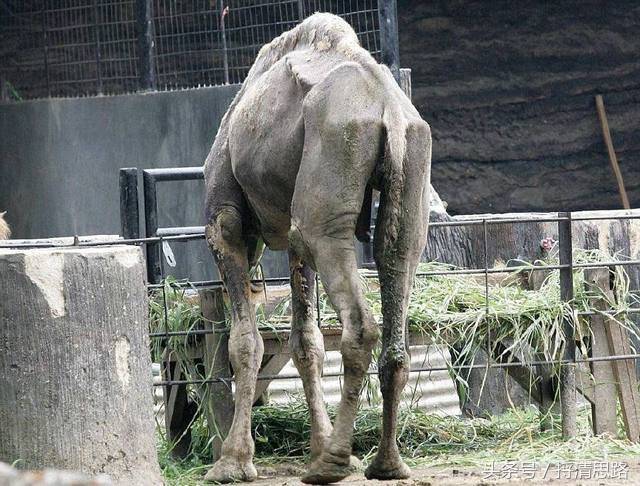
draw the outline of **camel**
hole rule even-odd
[[[4,240],[9,239],[11,235],[11,231],[9,226],[7,222],[5,221],[4,216],[6,215],[6,211],[2,212],[0,212],[0,240]]]
[[[220,457],[204,478],[216,482],[251,481],[258,477],[253,462],[254,446],[251,435],[251,407],[264,349],[250,295],[250,269],[257,264],[265,245],[274,250],[288,250],[292,293],[291,354],[302,380],[311,419],[311,463],[301,481],[311,484],[328,484],[350,475],[353,427],[361,389],[380,331],[363,294],[357,269],[354,234],[361,238],[368,233],[371,187],[380,191],[380,207],[374,237],[374,255],[380,279],[383,316],[382,345],[379,367],[383,400],[383,431],[377,454],[364,473],[368,479],[407,479],[411,471],[401,458],[396,442],[397,413],[401,391],[407,382],[410,363],[407,344],[406,313],[409,293],[426,240],[429,200],[431,147],[430,129],[397,84],[388,68],[378,64],[360,44],[352,27],[337,16],[318,12],[262,47],[241,88],[224,117],[204,166],[206,190],[206,237],[232,303],[229,353],[236,383],[234,417]],[[320,388],[325,345],[313,313],[315,271],[342,323],[341,351],[344,369],[344,384],[336,419],[332,427]]]

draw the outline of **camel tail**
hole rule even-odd
[[[386,134],[385,147],[382,160],[383,185],[382,200],[385,210],[383,221],[384,240],[388,243],[394,242],[398,236],[402,206],[402,196],[404,184],[404,161],[407,150],[407,121],[405,116],[393,106],[387,106],[383,114],[383,123]]]

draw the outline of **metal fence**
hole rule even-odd
[[[316,11],[332,12],[346,19],[355,29],[363,46],[379,59],[383,59],[382,52],[379,14],[395,13],[395,1],[382,0],[66,0],[62,2],[50,0],[0,0],[0,76],[3,98],[17,100],[33,98],[127,93],[147,89],[174,89],[242,82],[261,46]],[[398,39],[394,23],[383,22],[383,26],[390,25],[395,32],[383,37]]]
[[[436,222],[430,224],[430,231],[459,226],[474,226],[482,228],[480,244],[484,255],[484,268],[466,268],[441,271],[419,272],[417,278],[425,278],[441,275],[482,275],[484,279],[485,317],[489,323],[489,275],[493,273],[558,270],[560,282],[560,300],[572,309],[571,315],[589,316],[594,315],[594,311],[576,311],[574,303],[574,271],[581,269],[609,269],[618,266],[640,266],[640,260],[630,258],[625,261],[616,260],[590,263],[575,263],[573,257],[573,222],[578,221],[594,221],[598,219],[638,219],[637,215],[610,217],[575,217],[570,213],[558,213],[557,216],[534,217],[521,219],[485,218],[474,220]],[[121,196],[122,232],[124,237],[147,244],[147,266],[150,291],[162,292],[165,303],[165,319],[167,314],[162,253],[164,241],[187,241],[204,238],[204,227],[186,227],[160,228],[158,224],[157,203],[157,182],[166,182],[179,180],[199,180],[203,178],[202,167],[170,169],[148,169],[143,171],[144,191],[143,195],[145,216],[145,238],[139,238],[138,220],[137,169],[122,169],[120,178]],[[493,268],[489,266],[489,225],[550,222],[558,225],[558,264],[553,265],[533,266],[523,264],[506,268]],[[602,361],[637,360],[640,354],[635,352],[621,353],[611,352],[609,356],[583,356],[577,353],[576,339],[567,339],[562,354],[555,359],[495,359],[490,351],[495,349],[489,331],[486,346],[489,362],[474,364],[456,364],[456,369],[479,369],[499,368],[522,369],[548,365],[560,365],[559,395],[562,406],[563,436],[569,437],[576,433],[576,374],[578,365]],[[211,376],[200,380],[165,379],[154,386],[170,387],[197,384],[231,383],[233,376]],[[222,331],[202,328],[185,331],[170,331],[165,320],[165,329],[150,334],[151,339],[160,339],[167,343],[172,336],[200,336]],[[436,366],[428,365],[411,368],[412,373],[443,371],[450,369],[447,365]],[[280,374],[261,374],[257,380],[282,380],[300,377],[296,374]],[[564,318],[563,336],[576,336],[574,319]],[[189,286],[203,288],[224,285],[221,280],[188,282]],[[267,278],[254,283],[287,283],[287,278]],[[320,305],[319,292],[316,292],[316,313],[318,325],[322,323]],[[624,309],[627,314],[640,314],[640,308],[635,307]],[[324,373],[324,377],[340,376],[340,373]],[[602,310],[599,315],[613,314],[611,310]],[[377,370],[373,369],[367,372],[374,375]],[[320,288],[316,274],[316,289]]]
[[[474,226],[482,228],[481,239],[477,242],[484,251],[484,267],[418,273],[417,278],[426,278],[441,275],[484,275],[486,314],[489,318],[489,275],[493,273],[517,272],[522,270],[539,271],[560,270],[560,300],[572,309],[571,315],[595,315],[594,311],[576,311],[573,300],[574,272],[579,269],[610,268],[618,266],[640,266],[640,260],[634,259],[579,263],[574,262],[572,237],[573,223],[580,221],[640,219],[639,215],[615,216],[592,216],[574,217],[570,212],[521,219],[485,218],[473,220],[438,222],[430,223],[430,231],[458,226]],[[159,228],[157,224],[156,193],[156,182],[202,179],[202,168],[150,169],[143,172],[146,221],[145,228],[146,234],[141,237],[138,218],[137,169],[123,169],[121,173],[121,198],[123,239],[85,243],[76,238],[75,246],[95,246],[115,244],[133,244],[146,246],[150,281],[148,288],[150,292],[165,292],[163,264],[159,261],[163,243],[191,241],[204,238],[203,228]],[[558,224],[559,264],[537,266],[523,265],[495,268],[489,267],[488,254],[488,226],[496,224],[553,222]],[[563,355],[553,359],[542,359],[515,361],[496,360],[490,354],[488,363],[455,365],[459,369],[531,367],[546,365],[561,365],[560,392],[563,409],[563,423],[569,431],[575,431],[576,391],[576,367],[580,364],[605,361],[636,360],[640,357],[638,352],[620,353],[594,357],[583,356],[576,352],[576,340],[567,339]],[[171,331],[167,325],[164,330],[150,333],[150,338],[168,341],[173,336],[195,337],[227,331],[217,329],[193,328],[189,330]],[[190,384],[228,384],[233,380],[233,376],[220,376],[197,380],[165,380],[156,382],[154,386],[164,386],[169,391],[172,387]],[[223,283],[220,279],[187,283],[193,288],[221,287]],[[61,245],[45,243],[24,244],[6,241],[0,247],[44,247]],[[283,374],[274,375],[264,374],[259,376],[258,380],[279,380],[297,378],[297,375]],[[574,319],[565,319],[563,333],[566,337],[576,335]],[[423,366],[411,369],[412,373],[448,370],[448,366]],[[287,278],[267,279],[255,283],[287,283]],[[630,314],[640,313],[640,308],[634,306],[621,311]],[[597,315],[615,315],[616,311],[598,311]],[[320,305],[317,299],[316,304],[317,317],[320,325]],[[490,332],[486,349],[493,349]],[[338,376],[338,373],[326,373],[324,377]],[[376,374],[377,370],[373,369],[367,373]]]

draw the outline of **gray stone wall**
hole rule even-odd
[[[640,3],[628,0],[605,2],[590,0],[510,2],[476,0],[437,2],[398,0],[401,65],[412,68],[414,102],[433,129],[433,183],[454,214],[490,212],[614,209],[621,207],[615,179],[610,168],[595,109],[594,94],[603,93],[615,147],[617,151],[632,207],[640,205],[640,38]]]

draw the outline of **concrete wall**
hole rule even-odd
[[[147,168],[202,165],[215,136],[220,121],[237,90],[237,85],[172,92],[74,99],[39,100],[0,106],[0,210],[8,210],[7,219],[12,226],[14,238],[26,238],[94,234],[120,234],[118,172],[121,167]],[[203,185],[201,181],[160,183],[159,209],[161,226],[186,226],[203,224]],[[175,274],[198,279],[211,276],[211,259],[203,242],[171,244],[179,264]],[[267,258],[267,265],[273,273],[287,272],[282,259]],[[187,262],[184,250],[188,247],[190,255]]]

